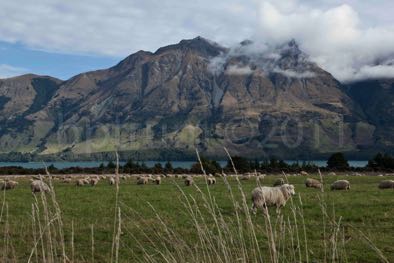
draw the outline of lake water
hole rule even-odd
[[[88,162],[45,162],[46,166],[54,165],[56,168],[60,169],[72,167],[80,167],[87,168],[98,167],[101,163],[108,164],[107,160],[102,162],[96,161],[90,161]],[[45,167],[43,162],[0,162],[0,167],[18,166],[26,168],[33,168],[31,169],[43,168]],[[173,168],[184,168],[189,169],[195,162],[191,161],[172,161]],[[365,167],[369,161],[363,161],[349,160],[349,165],[353,167]],[[326,167],[326,160],[314,160],[312,161],[307,161],[315,164],[320,167]],[[162,161],[145,161],[144,163],[149,167],[153,167],[155,163],[161,163],[164,168],[166,162]],[[217,161],[223,167],[226,165],[227,161]],[[285,162],[291,164],[297,162],[293,160],[286,160]],[[120,166],[126,163],[124,162],[120,162]],[[298,161],[301,165],[303,161]]]

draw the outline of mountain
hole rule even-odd
[[[254,158],[274,155],[284,158],[312,158],[337,151],[341,151],[357,154],[374,149],[377,140],[382,147],[391,147],[394,140],[380,124],[390,121],[390,109],[382,109],[380,102],[376,101],[376,109],[368,108],[368,96],[359,91],[356,84],[350,86],[341,84],[333,76],[310,61],[307,55],[301,51],[295,41],[267,49],[263,52],[256,51],[252,41],[243,41],[238,47],[229,49],[201,37],[189,40],[183,40],[177,44],[164,47],[153,53],[140,51],[126,58],[118,64],[108,69],[82,73],[66,81],[61,81],[53,78],[28,75],[0,81],[0,114],[1,118],[0,145],[3,152],[32,152],[42,155],[56,155],[71,156],[91,153],[97,154],[116,151],[147,159],[182,159],[194,155],[195,147],[204,154],[220,158],[224,156],[224,146],[232,153]],[[382,99],[390,103],[390,98],[382,91]],[[364,88],[369,93],[376,92],[374,88]],[[386,117],[375,117],[376,113],[384,113]],[[382,83],[381,90],[387,87]]]
[[[369,79],[367,80],[360,81],[350,84],[348,87],[348,95],[365,111],[366,121],[375,127],[374,134],[374,146],[383,151],[394,148],[394,140],[393,136],[394,130],[394,79]]]

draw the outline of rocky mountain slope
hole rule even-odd
[[[200,37],[190,40],[183,40],[177,44],[161,48],[154,53],[142,51],[135,53],[111,68],[80,74],[66,81],[61,81],[53,78],[28,75],[10,79],[0,80],[0,148],[2,152],[35,152],[41,154],[81,154],[117,151],[137,154],[142,158],[180,158],[193,155],[196,147],[207,156],[224,156],[223,147],[227,147],[232,154],[240,154],[251,157],[261,157],[275,154],[283,158],[308,158],[336,151],[357,153],[374,149],[378,146],[391,148],[394,140],[386,126],[392,127],[392,97],[388,97],[393,87],[391,82],[377,82],[344,86],[330,74],[311,62],[294,41],[260,52],[253,51],[254,42],[244,41],[237,48],[229,49]],[[384,108],[380,100],[385,100]],[[375,107],[370,107],[372,99]]]

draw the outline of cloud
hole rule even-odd
[[[311,60],[315,62],[324,69],[331,73],[338,79],[345,82],[357,80],[369,76],[394,77],[394,70],[393,65],[376,66],[375,62],[393,58],[394,52],[394,26],[374,26],[364,25],[358,13],[352,6],[345,4],[324,9],[320,9],[303,4],[299,1],[293,1],[284,1],[289,3],[285,6],[276,4],[280,1],[265,1],[261,3],[259,16],[260,26],[256,34],[256,38],[272,43],[280,43],[289,39],[296,39],[300,45],[302,50],[311,56]]]
[[[14,67],[10,65],[4,64],[0,64],[0,79],[3,78],[7,78],[16,76],[24,74],[28,72],[28,70],[23,68],[18,67]]]
[[[277,68],[273,70],[273,72],[281,74],[289,78],[294,78],[301,79],[312,78],[316,76],[315,73],[311,72],[312,71],[297,72],[293,70],[284,70]]]
[[[288,78],[293,78],[302,79],[315,77],[315,75],[312,71],[315,66],[315,63],[311,62],[308,56],[301,51],[295,41],[290,41],[280,45],[272,45],[261,42],[260,41],[256,42],[250,40],[246,40],[229,48],[227,52],[225,52],[218,56],[211,58],[207,68],[215,75],[225,74],[232,75],[246,75],[251,74],[256,70],[260,73],[267,75],[274,73],[280,74]]]
[[[57,0],[20,0],[16,1],[0,1],[0,40],[15,43],[22,43],[32,48],[53,52],[95,54],[116,57],[123,57],[141,49],[153,51],[164,45],[176,43],[185,38],[193,38],[199,35],[221,42],[225,42],[233,37],[233,32],[242,37],[252,34],[256,19],[255,6],[250,4],[245,5],[243,0],[233,0],[213,2],[205,0],[185,1],[170,0],[166,1],[146,0],[142,1],[138,0],[71,0],[67,1]]]
[[[247,66],[231,65],[226,69],[225,74],[232,75],[248,75],[254,72],[253,71],[249,66]]]
[[[394,18],[390,11],[394,10],[394,1],[388,0],[363,1],[349,0],[225,0],[213,1],[203,0],[187,1],[169,0],[165,1],[143,0],[71,0],[67,1],[57,0],[19,0],[17,1],[0,1],[0,41],[21,44],[29,48],[47,51],[74,54],[89,54],[121,58],[141,49],[153,51],[162,46],[200,35],[227,46],[232,46],[247,38],[251,38],[260,45],[250,46],[249,54],[266,50],[263,43],[271,45],[280,44],[294,38],[300,43],[301,49],[310,55],[312,60],[331,73],[341,81],[351,81],[364,76],[373,75],[377,70],[391,76],[391,65],[385,64],[385,59],[392,58],[394,51]],[[376,61],[383,63],[385,69],[376,68]]]

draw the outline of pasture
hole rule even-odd
[[[19,184],[15,189],[2,192],[0,198],[1,209],[0,236],[0,262],[78,262],[280,262],[394,262],[394,189],[380,190],[376,187],[380,181],[391,177],[363,176],[340,176],[324,176],[324,192],[304,187],[305,176],[287,177],[288,182],[295,185],[296,193],[277,216],[274,208],[269,210],[270,218],[265,217],[260,210],[255,216],[248,211],[251,205],[250,193],[257,184],[255,177],[248,180],[237,180],[233,177],[218,178],[215,185],[207,186],[203,177],[195,179],[195,185],[186,187],[181,178],[164,178],[161,185],[137,185],[135,177],[120,181],[118,196],[115,185],[109,185],[107,179],[102,179],[96,187],[88,186],[78,187],[73,183],[66,183],[56,180],[52,180],[55,191],[50,194],[31,194],[29,179],[19,179]],[[351,191],[330,191],[330,184],[337,179],[350,180]],[[279,176],[270,175],[259,181],[261,185],[271,185]],[[319,179],[319,175],[311,175],[307,177]]]

